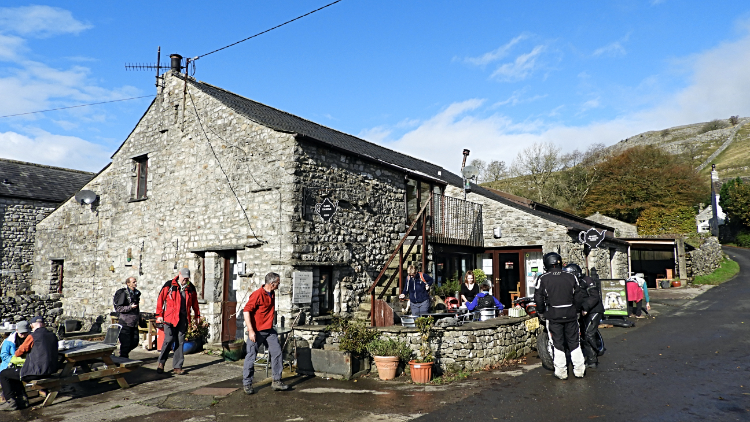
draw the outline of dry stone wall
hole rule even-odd
[[[520,318],[510,318],[504,317],[481,322],[470,323],[459,327],[433,328],[430,344],[441,372],[448,371],[455,372],[461,370],[479,370],[488,366],[499,364],[505,360],[528,354],[535,348],[537,325],[526,322],[532,320],[528,317]],[[311,348],[338,350],[338,335],[321,329],[319,326],[295,327],[295,335],[305,340]],[[420,349],[421,339],[418,329],[396,326],[378,328],[383,338],[392,338],[407,343],[416,354]]]
[[[687,263],[688,267],[688,274],[694,277],[704,275],[710,274],[720,266],[723,258],[723,254],[720,243],[716,237],[709,237],[703,241],[699,248],[687,253],[688,257]]]

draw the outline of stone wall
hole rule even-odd
[[[469,323],[459,327],[434,328],[430,342],[437,364],[442,371],[477,370],[500,363],[504,360],[524,355],[535,349],[536,333],[533,323],[529,317],[519,318],[502,317],[486,321]],[[295,335],[307,341],[312,348],[338,349],[338,337],[336,333],[327,332],[318,326],[295,327]],[[421,339],[417,329],[397,326],[376,328],[384,338],[392,338],[407,343],[415,353],[419,350]]]
[[[56,322],[58,318],[63,312],[61,298],[61,294],[55,294],[32,295],[0,296],[0,322],[8,321],[13,323],[23,320],[29,321],[33,316],[41,316],[45,317],[47,324],[50,325]]]
[[[296,151],[295,204],[300,210],[293,216],[291,257],[297,271],[313,271],[317,281],[321,266],[334,266],[334,312],[343,316],[352,315],[363,300],[370,300],[365,294],[393,250],[392,244],[406,229],[404,201],[404,174],[310,142],[301,141]],[[321,217],[315,214],[315,205],[327,198],[337,204],[337,210],[330,222],[324,222]],[[313,299],[311,314],[317,317],[317,283],[314,283]]]
[[[688,274],[692,277],[709,274],[719,267],[723,258],[723,254],[720,243],[716,237],[710,237],[703,240],[699,248],[687,253],[688,257]]]
[[[31,293],[32,267],[36,229],[36,225],[54,210],[57,204],[45,201],[38,201],[7,197],[0,197],[0,296],[12,296]],[[47,290],[41,293],[47,294]]]
[[[200,308],[214,325],[214,336],[219,328],[223,290],[223,252],[236,251],[238,261],[246,263],[248,277],[239,277],[239,288],[233,292],[238,302],[259,286],[266,272],[275,271],[282,274],[284,284],[278,299],[280,311],[290,312],[290,266],[273,265],[271,261],[289,261],[292,251],[291,216],[296,211],[292,201],[293,191],[295,138],[290,134],[277,132],[246,119],[192,86],[187,101],[187,113],[183,108],[183,81],[171,74],[165,77],[165,86],[113,158],[111,165],[84,187],[100,195],[93,205],[82,205],[70,200],[39,224],[34,261],[34,291],[43,292],[49,288],[52,260],[63,262],[65,280],[62,299],[66,315],[75,316],[105,315],[111,311],[112,296],[128,276],[136,276],[142,293],[142,311],[154,312],[158,291],[165,282],[174,277],[178,268],[189,267],[193,272],[193,280],[205,296]],[[148,155],[147,199],[134,198],[135,174],[134,158]],[[205,257],[208,270],[203,281],[200,255]],[[196,108],[201,121],[196,120]]]
[[[475,193],[468,193],[467,200],[482,204],[484,239],[484,248],[515,247],[541,247],[544,253],[555,251],[559,253],[565,262],[573,262],[585,268],[586,258],[583,245],[579,242],[577,233],[571,234],[567,227],[537,216],[525,211],[489,199]],[[589,252],[588,261],[590,269],[596,269],[600,278],[616,278],[627,277],[628,267],[627,246],[605,240],[598,249]],[[463,198],[463,189],[452,186],[447,186],[445,195]],[[502,237],[497,239],[493,235],[493,230],[497,226],[501,229]]]

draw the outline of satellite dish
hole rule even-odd
[[[475,177],[478,176],[479,172],[478,168],[474,166],[468,165],[467,167],[466,165],[462,171],[463,178],[470,179]]]
[[[75,199],[77,203],[84,204],[92,204],[97,198],[97,194],[90,190],[82,190],[75,195]]]

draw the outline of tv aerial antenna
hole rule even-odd
[[[160,63],[160,45],[157,51],[157,59],[156,64],[134,63],[125,64],[125,69],[135,71],[156,70],[156,82],[155,84],[158,89],[159,85],[159,81],[161,78],[161,69],[164,68],[169,69],[171,65]]]

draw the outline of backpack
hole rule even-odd
[[[477,303],[477,309],[481,309],[496,308],[496,303],[495,305],[494,297],[488,294],[485,294],[485,296],[479,297]]]

